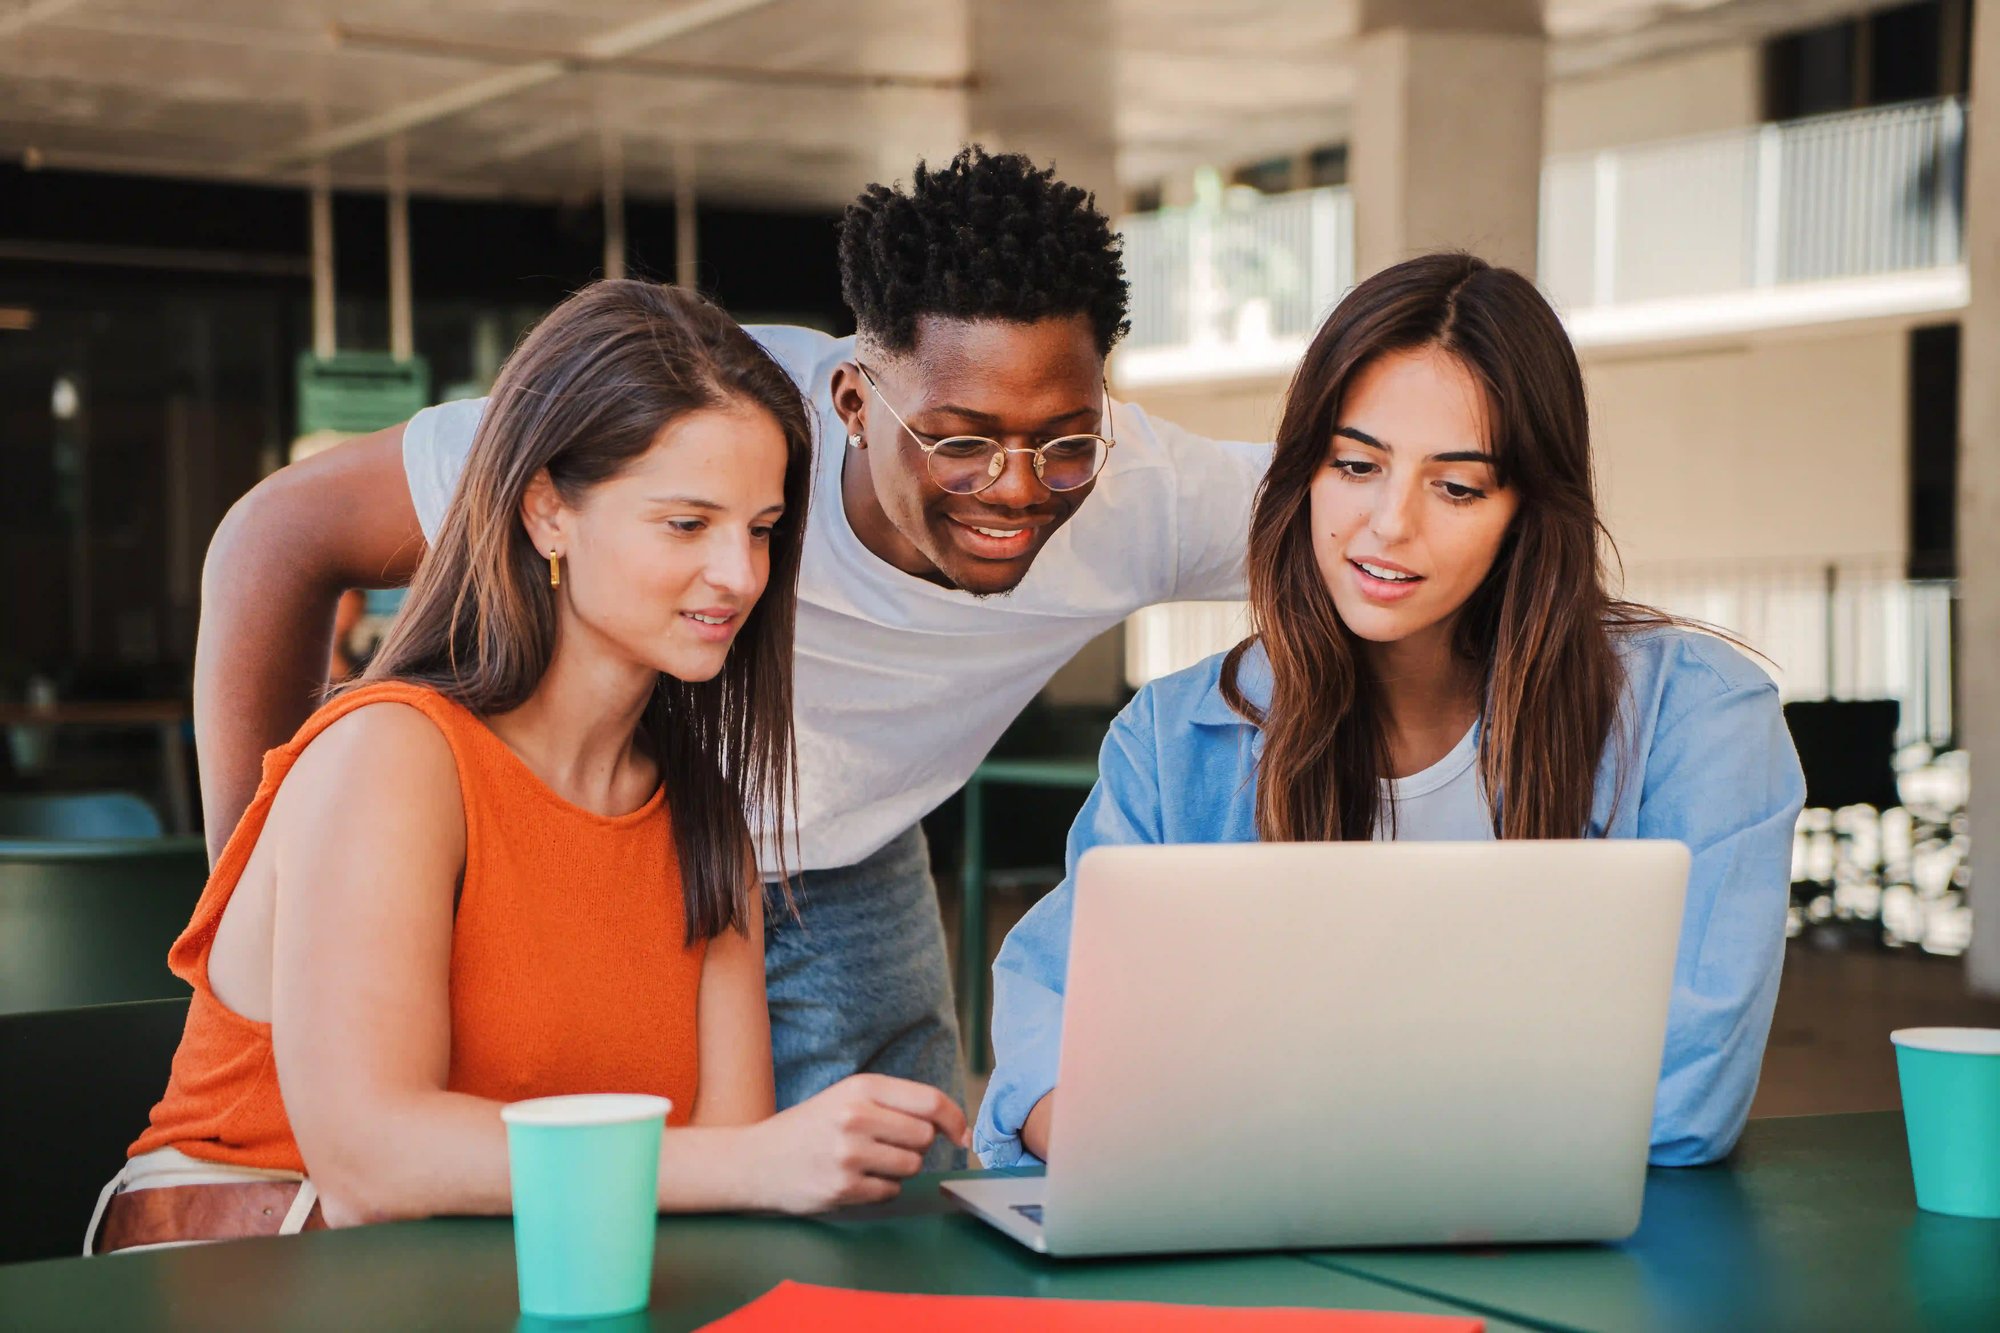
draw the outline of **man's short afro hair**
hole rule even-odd
[[[1128,291],[1118,239],[1090,196],[1019,154],[992,154],[976,145],[964,148],[941,170],[918,164],[908,193],[878,183],[869,185],[844,213],[839,248],[843,294],[864,337],[891,351],[913,347],[920,316],[1031,322],[1050,316],[1086,315],[1102,354],[1128,330]]]

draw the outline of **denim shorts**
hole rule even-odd
[[[793,1106],[857,1072],[883,1073],[939,1087],[963,1107],[964,1079],[954,995],[936,889],[922,827],[916,825],[855,866],[799,873],[793,879],[795,920],[776,885],[766,885],[766,969],[778,1108]],[[963,1166],[963,1151],[940,1138],[925,1161],[928,1171]]]

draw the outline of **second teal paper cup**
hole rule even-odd
[[[536,1099],[507,1105],[500,1111],[507,1126],[520,1306],[524,1314],[567,1319],[611,1316],[644,1309],[649,1301],[655,1236],[659,1152],[669,1101],[638,1094],[593,1094]]]
[[[1914,1183],[1919,1207],[1931,1212],[1965,1217],[2000,1218],[2000,1029],[1918,1028],[1893,1032]]]

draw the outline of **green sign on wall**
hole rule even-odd
[[[367,433],[401,423],[431,403],[428,364],[420,355],[402,361],[385,352],[343,352],[324,359],[302,352],[297,364],[299,435],[320,431]]]

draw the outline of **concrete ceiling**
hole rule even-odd
[[[904,176],[917,156],[948,154],[965,135],[967,84],[975,75],[965,4],[992,0],[244,0],[0,0],[0,155],[60,167],[294,184],[323,161],[341,186],[380,188],[398,142],[417,192],[563,199],[597,191],[605,152],[622,156],[628,195],[671,197],[679,160],[707,199],[808,207],[837,207],[869,179]],[[1356,0],[1065,0],[1111,5],[1121,176],[1138,183],[1207,162],[1230,163],[1340,140],[1345,133]],[[1552,75],[1561,78],[1684,49],[1746,40],[1874,7],[1854,0],[1546,0]]]

